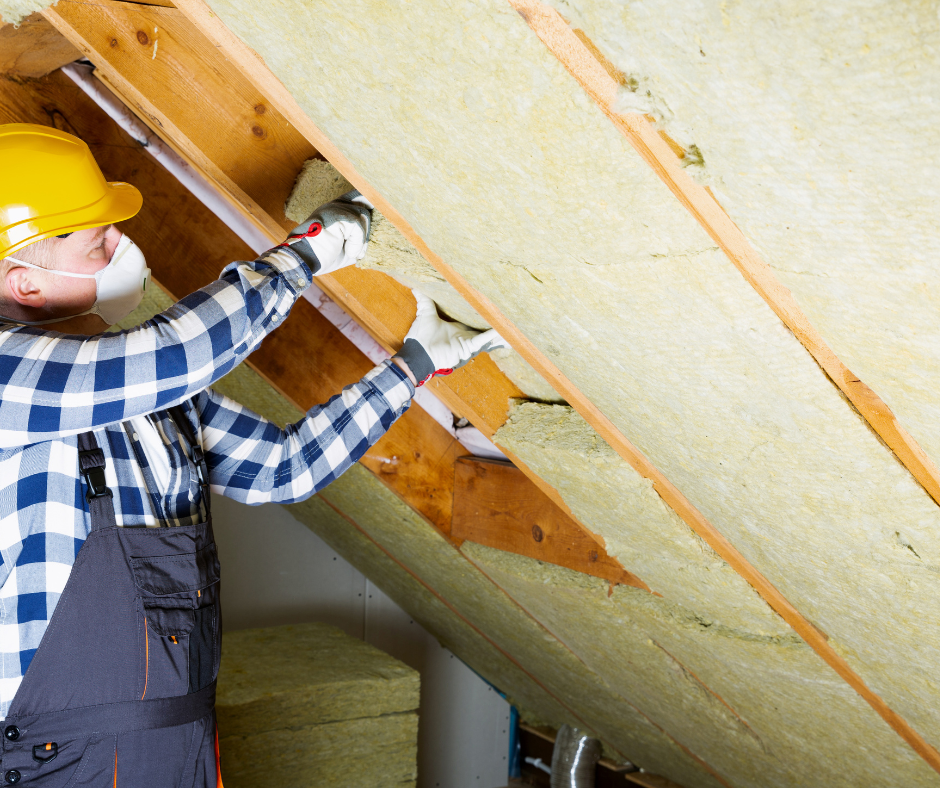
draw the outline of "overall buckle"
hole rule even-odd
[[[107,487],[104,466],[104,454],[100,448],[79,451],[79,466],[84,477],[88,490],[86,497],[89,501],[93,499],[112,495],[111,490]]]

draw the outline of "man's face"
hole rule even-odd
[[[96,284],[94,279],[68,277],[26,267],[15,266],[7,272],[4,283],[9,296],[20,308],[19,313],[8,316],[25,320],[38,320],[77,315],[92,307],[96,298]],[[80,274],[94,274],[105,267],[113,255],[122,233],[112,225],[75,232],[65,238],[54,238],[40,259],[35,259],[27,247],[12,255],[47,269]],[[82,318],[81,325],[100,331],[107,327],[96,314]],[[64,321],[49,327],[58,331],[83,330]]]

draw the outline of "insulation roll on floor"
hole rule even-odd
[[[322,624],[302,624],[227,633],[219,677],[217,708],[222,775],[226,788],[287,788],[316,785],[334,788],[413,788],[416,784],[419,674],[381,651],[330,626]]]

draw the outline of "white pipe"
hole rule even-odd
[[[240,211],[219,195],[216,187],[195,170],[168,146],[131,112],[129,108],[94,75],[92,66],[79,63],[72,63],[62,67],[62,71],[68,76],[126,132],[141,145],[192,193],[244,241],[258,255],[272,247],[271,241],[261,230],[245,220]]]
[[[272,241],[228,201],[219,194],[217,187],[195,170],[135,116],[122,100],[94,75],[92,66],[80,63],[72,63],[62,67],[62,71],[122,128],[258,255],[271,248]],[[391,356],[358,323],[314,283],[303,294],[331,323],[374,363],[379,363]],[[505,455],[475,427],[464,427],[457,431],[454,426],[454,417],[449,409],[430,389],[423,387],[417,390],[414,400],[466,448],[478,456],[505,459]]]
[[[551,768],[547,765],[539,758],[526,757],[525,762],[530,764],[536,768],[541,770],[549,774],[552,772]]]

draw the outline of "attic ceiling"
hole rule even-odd
[[[443,299],[498,328],[558,395],[535,400],[488,360],[437,389],[455,413],[467,416],[640,582],[622,585],[486,546],[450,540],[444,515],[389,479],[360,467],[296,510],[298,516],[538,721],[587,727],[621,755],[683,786],[940,786],[940,691],[935,680],[940,543],[934,407],[940,364],[936,308],[936,59],[940,22],[930,4],[757,2],[633,3],[522,0],[398,6],[364,0],[275,0],[258,9],[242,0],[179,0],[178,10],[104,1],[94,7],[63,0],[46,17],[99,67],[98,71],[273,235],[288,222],[279,211],[304,161],[316,152],[371,197],[396,232],[369,265],[403,281],[429,276]],[[265,162],[223,162],[212,141],[213,125],[190,129],[157,76],[184,58],[199,65],[207,40],[264,100],[263,137],[241,116],[218,128],[228,154],[253,151]],[[386,347],[400,340],[408,324],[406,288],[372,270],[327,284],[328,291]],[[289,406],[273,389],[282,355],[268,342],[238,391],[258,411]],[[173,88],[196,103],[216,101],[211,83]],[[137,33],[145,21],[164,42],[143,52]],[[434,431],[418,421],[400,446]],[[7,21],[31,7],[2,2]],[[306,334],[325,331],[311,315]],[[260,188],[265,173],[280,186]]]

